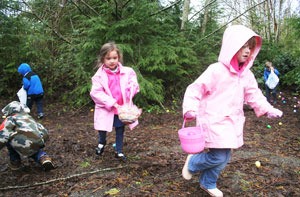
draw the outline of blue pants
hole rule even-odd
[[[222,170],[224,169],[228,162],[230,158],[231,153],[231,149],[209,149],[209,152],[203,152],[192,156],[188,164],[188,168],[191,173],[196,173],[201,171],[201,174],[199,179],[200,185],[207,189],[213,189],[217,187],[216,183],[219,176]]]
[[[125,129],[125,124],[120,121],[117,115],[114,116],[114,121],[113,126],[115,127],[116,133],[116,149],[117,153],[122,153],[123,146],[123,142]],[[101,144],[105,145],[106,143],[106,141],[107,131],[98,131],[99,135],[99,144]]]
[[[10,160],[13,161],[21,160],[21,158],[18,152],[16,152],[14,148],[9,144],[11,143],[7,143],[6,145],[9,153]],[[42,149],[39,149],[39,151],[33,155],[31,156],[30,157],[30,158],[34,159],[35,162],[39,163],[40,158],[45,155],[46,155],[46,151],[45,153]]]
[[[270,89],[267,85],[265,85],[266,97],[269,103],[271,102],[272,98],[270,97],[273,97],[273,102],[276,103],[276,86],[274,89]]]
[[[30,110],[31,110],[34,103],[35,102],[37,107],[37,111],[38,115],[43,115],[43,94],[36,96],[32,96],[28,95],[27,98],[27,102],[26,104]]]

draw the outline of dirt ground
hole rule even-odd
[[[46,145],[45,151],[51,156],[56,166],[53,171],[45,172],[35,163],[31,160],[24,158],[25,169],[18,171],[11,171],[7,165],[9,159],[5,148],[0,151],[0,196],[60,196],[64,197],[95,196],[208,196],[199,188],[198,176],[194,175],[191,181],[184,180],[181,176],[181,170],[187,155],[181,150],[177,132],[182,125],[181,110],[169,110],[163,113],[148,113],[146,108],[140,120],[140,125],[132,131],[126,130],[124,152],[129,159],[125,164],[114,158],[114,153],[112,145],[114,141],[114,131],[108,135],[108,145],[102,157],[97,157],[94,150],[97,144],[97,134],[93,127],[93,118],[92,105],[77,110],[71,111],[56,103],[46,103],[45,107],[46,117],[40,121],[50,132],[51,139]],[[299,133],[300,129],[300,109],[296,106],[298,99],[290,93],[282,92],[279,96],[277,107],[285,112],[283,118],[275,120],[271,120],[264,117],[257,118],[251,109],[245,108],[246,123],[244,135],[245,145],[241,148],[233,151],[231,160],[219,178],[218,187],[223,191],[225,196],[300,196],[300,138]],[[261,161],[261,168],[255,167],[255,161]],[[1,109],[6,104],[1,101]]]

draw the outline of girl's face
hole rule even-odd
[[[253,49],[249,46],[248,41],[246,44],[242,46],[242,47],[237,53],[237,55],[238,63],[242,63],[246,62],[251,55]]]
[[[105,66],[111,70],[115,70],[118,64],[119,60],[119,56],[116,50],[114,50],[106,54],[104,58],[104,62],[103,62]]]

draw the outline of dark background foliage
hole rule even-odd
[[[213,1],[207,9],[203,8],[197,16],[186,22],[184,30],[181,25],[183,1],[173,1],[173,6],[165,5],[161,1],[137,0],[123,1],[119,0],[111,1],[88,0],[84,1],[44,1],[40,0],[20,1],[14,1],[2,0],[0,6],[0,93],[14,100],[17,91],[21,86],[21,77],[17,72],[17,68],[21,62],[28,62],[34,71],[39,74],[43,82],[48,100],[58,100],[66,103],[70,106],[81,106],[91,103],[89,95],[91,84],[90,79],[96,71],[95,66],[98,51],[103,44],[109,41],[114,41],[120,46],[124,55],[124,65],[132,67],[137,73],[142,92],[136,97],[136,102],[143,106],[163,105],[168,102],[182,99],[186,86],[198,77],[208,65],[216,61],[220,49],[222,34],[226,25],[220,23],[224,9],[218,1]],[[276,40],[273,34],[264,40],[262,49],[255,63],[253,70],[260,84],[263,85],[262,76],[264,61],[271,60],[281,73],[281,86],[294,88],[297,92],[300,86],[299,51],[299,38],[300,20],[299,15],[287,15],[282,21],[280,39]],[[252,13],[251,26],[256,32],[264,37],[265,30],[260,21],[258,16]],[[237,17],[235,23],[241,23]]]

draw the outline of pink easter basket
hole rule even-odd
[[[185,126],[185,122],[186,120],[184,119],[183,125],[181,129],[178,132],[179,137],[181,145],[182,150],[185,152],[189,154],[193,154],[198,153],[204,150],[205,146],[205,129],[204,129],[202,124],[199,125],[201,126],[193,127],[183,127]]]

